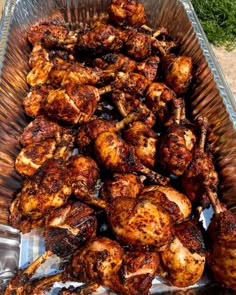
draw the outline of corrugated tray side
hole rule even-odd
[[[29,69],[28,58],[30,48],[26,40],[26,32],[33,23],[53,17],[63,18],[72,29],[82,22],[87,22],[106,12],[109,0],[48,0],[17,0],[7,0],[6,3],[0,28],[0,69],[1,73],[0,92],[0,188],[0,223],[7,224],[8,220],[9,205],[21,184],[21,179],[14,169],[14,160],[19,151],[18,137],[28,122],[23,112],[22,101],[28,91],[28,87],[25,81],[25,77]],[[189,0],[162,0],[145,0],[144,4],[148,15],[149,25],[154,28],[161,26],[167,27],[171,36],[179,41],[181,48],[181,54],[191,56],[193,60],[194,82],[192,86],[193,91],[189,94],[188,103],[193,118],[202,115],[207,116],[211,125],[214,134],[216,162],[221,179],[220,194],[221,199],[225,201],[228,207],[236,212],[236,133],[235,129],[236,123],[236,107],[235,102],[203,32],[195,15]],[[0,275],[2,270],[0,267]]]

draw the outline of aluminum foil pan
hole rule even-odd
[[[13,276],[19,264],[19,254],[27,252],[28,248],[20,246],[20,233],[8,226],[9,204],[21,185],[21,179],[14,169],[14,160],[20,149],[18,138],[24,128],[28,123],[22,108],[22,101],[29,89],[24,78],[29,70],[28,59],[30,48],[26,40],[26,32],[32,24],[39,21],[46,20],[50,17],[64,19],[68,26],[74,29],[82,23],[86,23],[106,13],[109,0],[6,0],[0,27],[0,197],[0,291],[6,281]],[[190,0],[145,0],[144,3],[148,17],[148,25],[154,28],[161,26],[166,26],[171,36],[179,42],[181,49],[181,54],[193,57],[193,73],[194,77],[193,90],[188,98],[188,105],[192,118],[203,115],[208,117],[214,136],[214,143],[217,169],[219,173],[221,182],[220,189],[220,197],[235,214],[236,211],[236,102],[224,78],[220,67],[201,27],[192,7]],[[176,294],[226,294],[226,291],[212,285],[190,290],[172,291]],[[163,294],[172,293],[171,289],[158,289],[153,286],[151,294],[158,294],[161,290]],[[28,235],[27,241],[31,240],[32,236]]]

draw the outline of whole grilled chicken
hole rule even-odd
[[[46,278],[35,283],[30,282],[30,280],[36,271],[48,258],[54,254],[58,255],[60,257],[66,257],[71,255],[74,251],[80,247],[87,241],[95,237],[97,225],[97,221],[92,209],[80,202],[69,202],[69,203],[52,211],[46,218],[44,231],[46,252],[39,257],[25,269],[18,271],[16,277],[10,281],[4,294],[6,295],[15,294],[19,295],[26,294],[43,294],[56,280],[60,281],[62,278],[61,274]]]
[[[109,16],[112,21],[121,26],[126,26],[139,27],[146,23],[146,16],[144,7],[142,3],[137,3],[136,1],[132,0],[112,0],[108,10]]]
[[[205,265],[206,256],[206,252],[203,238],[202,234],[200,230],[194,221],[189,220],[183,222],[175,227],[175,238],[166,248],[160,255],[163,265],[164,269],[167,273],[166,279],[173,285],[179,287],[187,287],[195,284],[201,277],[203,273]]]

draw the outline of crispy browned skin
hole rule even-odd
[[[62,81],[62,86],[66,87],[64,86],[71,84],[85,84],[94,85],[99,81],[101,76],[102,76],[102,72],[97,69],[93,69],[88,67],[86,67],[79,63],[74,63],[70,65],[66,71]]]
[[[91,145],[97,137],[98,135],[99,134],[105,131],[114,130],[115,128],[115,122],[110,120],[100,119],[94,119],[78,128],[77,139],[76,137],[77,144],[79,151],[79,153],[87,154],[87,153],[91,152]]]
[[[78,155],[74,156],[69,159],[68,168],[68,172],[73,191],[76,197],[77,197],[83,200],[83,197],[87,197],[86,196],[91,194],[95,194],[96,190],[96,184],[100,176],[99,173],[99,168],[97,164],[91,157],[81,155]]]
[[[16,157],[15,168],[17,171],[19,173],[26,176],[33,176],[35,173],[47,160],[52,158],[57,159],[61,158],[65,160],[72,154],[74,147],[74,131],[70,129],[63,128],[55,123],[50,121],[43,116],[39,116],[38,118],[33,121],[25,128],[24,132],[21,137],[20,140],[25,146]]]
[[[121,115],[124,117],[131,113],[138,112],[143,115],[139,119],[142,120],[148,125],[151,127],[155,125],[156,119],[154,113],[149,109],[148,108],[145,103],[142,102],[134,96],[119,90],[116,90],[112,92],[112,100]]]
[[[208,265],[209,265],[217,282],[221,285],[232,289],[236,291],[236,272],[235,268],[236,256],[236,217],[232,212],[228,211],[224,211],[214,215],[208,228],[207,233],[209,237],[209,246],[207,258]]]
[[[129,72],[135,71],[137,68],[137,62],[124,55],[120,53],[109,53],[105,55],[102,56],[102,57],[94,59],[94,66],[96,66],[104,70],[116,72],[116,71]]]
[[[159,149],[160,157],[160,161],[164,169],[170,173],[176,175],[182,175],[185,171],[190,163],[192,159],[192,152],[195,142],[196,142],[196,138],[192,131],[183,124],[175,124],[175,123],[169,127],[162,135],[160,139],[160,145]]]
[[[147,167],[151,168],[151,169],[155,167],[157,158],[157,141],[158,143],[157,135],[148,125],[143,122],[139,121],[137,121],[132,124],[130,128],[124,131],[124,139],[128,144],[133,146],[136,153],[142,163],[143,164]]]
[[[171,241],[173,237],[173,224],[170,216],[159,204],[155,203],[144,196],[144,197],[136,199],[124,197],[114,198],[110,204],[108,210],[108,215],[109,223],[117,238],[125,244],[133,246],[137,249],[147,246],[152,246],[159,250],[165,248]]]
[[[175,227],[175,233],[176,237],[164,251],[160,253],[161,258],[164,265],[164,268],[167,272],[167,278],[169,282],[175,286],[180,287],[185,287],[190,286],[196,283],[201,277],[203,273],[205,264],[205,248],[203,238],[200,229],[196,226],[194,222],[190,220],[191,221],[185,221]]]
[[[192,59],[189,57],[183,56],[167,55],[162,58],[162,60],[163,70],[165,78],[166,83],[174,90],[177,95],[181,95],[185,93],[187,91],[192,80]]]
[[[140,177],[130,173],[126,173],[122,174],[115,173],[111,178],[106,179],[100,193],[103,199],[107,201],[107,203],[111,203],[109,202],[114,198],[125,197],[136,198],[137,196],[140,192],[144,185],[143,184]]]
[[[121,37],[121,32],[111,25],[99,23],[95,23],[94,27],[89,31],[85,33],[80,34],[78,37],[77,49],[78,51],[82,51],[93,54],[105,53],[109,51],[118,51],[122,48],[123,44],[122,35]]]
[[[97,226],[97,221],[92,209],[86,205],[80,202],[70,202],[62,207],[54,210],[47,218],[46,220],[44,236],[45,238],[45,247],[47,251],[49,250],[60,257],[65,257],[70,255],[87,241],[96,236],[96,232]]]
[[[60,87],[61,83],[63,80],[63,79],[70,69],[72,65],[68,60],[65,60],[59,57],[55,57],[52,59],[53,65],[53,66],[49,74],[49,78],[50,84],[54,86],[56,88]]]
[[[172,101],[175,97],[176,96],[174,92],[168,87],[163,83],[159,82],[154,82],[149,85],[147,89],[145,97],[147,106],[152,110],[157,117],[158,119],[161,123],[165,122],[170,118]]]
[[[23,104],[24,110],[26,114],[32,117],[35,117],[43,114],[43,110],[42,107],[44,100],[47,96],[49,92],[54,88],[48,85],[42,85],[40,86],[32,87],[30,91],[25,98],[24,97]]]
[[[108,10],[109,16],[112,21],[119,25],[137,27],[141,26],[146,23],[146,16],[144,7],[142,3],[137,3],[136,1],[132,0],[112,0]]]
[[[131,252],[126,252],[123,258],[123,264],[121,270],[122,281],[125,289],[124,295],[148,295],[152,284],[152,281],[159,271],[160,263],[158,254],[155,252],[148,252],[135,251]]]
[[[157,78],[160,59],[158,56],[152,56],[141,62],[137,62],[134,60],[120,53],[109,53],[99,58],[96,58],[93,63],[96,66],[104,70],[116,72],[116,71],[127,72],[137,72],[141,74],[146,77],[149,81],[153,81]]]
[[[52,121],[44,116],[37,116],[34,120],[29,123],[24,129],[24,130],[19,139],[20,143],[24,146],[35,143],[50,139],[58,139],[61,137],[61,133],[63,129],[63,128],[58,125],[57,123]]]
[[[65,38],[68,33],[68,31],[65,26],[59,24],[55,22],[41,22],[30,27],[28,34],[28,39],[31,44],[35,44],[37,42],[41,41],[44,36],[48,34],[52,34],[55,38],[61,39],[65,39]]]
[[[37,169],[48,159],[52,158],[56,149],[56,141],[53,139],[49,139],[49,140],[38,143],[29,144],[24,148],[19,153],[16,158],[15,164],[15,168],[18,173],[24,175],[30,176],[34,175]]]
[[[39,227],[43,225],[45,221],[44,217],[41,218],[36,220],[32,220],[25,217],[23,215],[20,204],[20,193],[11,203],[9,210],[10,211],[9,220],[9,224],[13,227],[19,229],[22,233],[26,233],[31,231],[33,229]]]
[[[203,186],[203,182],[213,191],[217,191],[219,180],[218,175],[215,169],[212,159],[212,155],[207,152],[203,153],[196,150],[194,153],[194,158],[190,165],[186,171],[183,175],[181,179],[182,187],[184,191],[192,202],[196,204],[196,205],[200,205],[204,208],[209,207],[210,202],[205,190],[205,186]]]
[[[28,84],[32,87],[39,86],[45,84],[47,84],[49,81],[49,76],[50,72],[53,67],[53,63],[50,61],[44,61],[46,62],[41,61],[43,62],[38,62],[31,70],[27,75],[26,80]]]
[[[150,81],[152,82],[153,81],[158,77],[159,69],[160,58],[157,56],[153,56],[149,57],[143,61],[138,63],[137,66],[137,71],[144,76]]]
[[[125,44],[126,52],[128,55],[136,60],[143,60],[149,57],[152,53],[152,42],[150,36],[149,36],[145,34],[136,32],[137,33],[130,34],[130,35],[127,42]]]
[[[50,159],[43,164],[36,172],[33,178],[25,180],[20,195],[20,205],[22,212],[23,216],[33,219],[39,219],[51,210],[60,207],[66,203],[68,199],[71,194],[71,188],[69,184],[67,170],[65,166],[58,160],[52,160]]]
[[[45,99],[43,107],[47,114],[58,120],[71,124],[84,123],[88,122],[91,118],[96,109],[97,103],[99,101],[100,97],[98,89],[90,85],[67,84],[66,89],[60,88],[49,92],[49,96]]]
[[[128,145],[116,132],[108,131],[99,134],[94,143],[94,153],[99,163],[105,168],[114,172],[123,173],[138,172],[143,174],[147,176],[155,183],[166,185],[169,181],[169,179],[155,172],[142,164],[139,159],[135,152],[133,147]]]
[[[36,42],[38,43],[35,43],[30,54],[29,59],[29,64],[31,68],[34,68],[38,64],[46,62],[49,62],[49,52],[44,48],[40,42]]]
[[[111,83],[113,88],[118,89],[119,89],[130,94],[137,94],[143,96],[147,87],[150,83],[143,75],[137,73],[131,72],[128,73],[120,72],[116,75],[114,82]]]
[[[120,245],[116,241],[103,237],[96,237],[96,238],[88,242],[81,248],[77,250],[74,254],[72,258],[72,262],[68,269],[72,276],[78,280],[87,283],[96,281],[99,284],[110,287],[113,290],[122,290],[122,286],[118,274],[118,272],[121,266],[124,252]]]
[[[141,169],[141,164],[137,156],[127,143],[125,143],[122,139],[117,133],[113,132],[106,131],[99,134],[94,143],[95,153],[97,159],[103,166],[112,171],[124,173],[129,172],[133,172],[137,171]]]
[[[145,186],[143,190],[141,192],[140,197],[145,196],[145,197],[150,199],[159,204],[169,213],[173,220],[177,223],[181,222],[188,218],[190,215],[192,210],[192,206],[190,200],[183,194],[172,187],[168,186],[148,185],[150,186]]]

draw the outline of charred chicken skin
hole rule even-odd
[[[48,95],[51,90],[54,88],[48,85],[42,85],[40,86],[32,87],[30,91],[26,97],[24,98],[23,105],[25,113],[29,116],[34,118],[43,114],[43,105],[44,101]]]
[[[137,3],[136,1],[132,0],[112,0],[108,11],[110,19],[120,26],[126,26],[139,27],[146,23],[146,16],[144,7],[142,3]]]
[[[171,241],[173,237],[173,222],[169,214],[158,204],[147,197],[145,196],[137,199],[125,197],[114,198],[111,202],[108,209],[108,220],[118,240],[127,245],[137,248],[154,247],[158,250],[164,249]]]
[[[122,286],[118,274],[118,272],[122,264],[122,260],[124,251],[118,242],[109,239],[104,237],[98,237],[88,242],[84,247],[77,250],[74,254],[72,258],[71,269],[69,267],[69,271],[72,277],[86,283],[95,282],[102,285],[107,286],[114,290],[119,290]]]
[[[183,189],[191,200],[191,202],[198,206],[205,208],[210,206],[210,201],[206,192],[206,185],[212,192],[216,192],[218,187],[219,179],[213,163],[213,158],[210,152],[205,152],[205,146],[207,134],[207,119],[199,116],[198,121],[199,129],[201,130],[200,139],[194,150],[193,159],[190,165],[186,171],[183,175],[181,179]]]
[[[144,180],[142,176],[138,176],[131,173],[126,173],[122,174],[116,173],[112,176],[112,180],[111,178],[106,179],[100,193],[102,198],[109,204],[110,203],[112,199],[116,198],[125,197],[136,198],[139,194],[144,185],[142,180]]]
[[[137,121],[132,124],[130,128],[124,131],[124,139],[129,145],[133,146],[136,154],[140,160],[142,164],[151,169],[152,169],[156,166],[157,152],[157,141],[158,143],[157,135],[151,128],[144,123],[140,121]]]
[[[143,165],[138,157],[135,152],[133,147],[128,145],[116,132],[112,132],[106,131],[108,132],[103,132],[99,134],[94,143],[94,149],[96,157],[98,161],[101,165],[107,169],[115,172],[122,173],[138,172],[143,174],[150,178],[153,181],[165,185],[170,181],[165,177],[151,170]]]
[[[25,129],[19,141],[25,145],[16,158],[15,164],[15,168],[17,172],[25,176],[33,176],[38,169],[49,159],[62,159],[67,160],[72,153],[74,148],[73,142],[75,138],[74,131],[68,128],[63,128],[58,125],[42,116],[40,116],[30,123]]]
[[[236,289],[236,274],[235,270],[236,258],[236,217],[231,211],[227,210],[215,200],[215,196],[211,197],[211,201],[214,207],[215,214],[214,214],[209,226],[207,230],[210,240],[209,241],[209,248],[207,254],[207,262],[213,274],[216,281],[221,285],[230,288],[235,291]]]
[[[20,195],[20,205],[23,215],[24,216],[31,219],[39,219],[51,210],[51,209],[60,207],[66,203],[72,191],[69,182],[67,171],[65,167],[60,160],[52,160],[50,159],[43,164],[37,171],[32,179],[27,179],[24,183]]]
[[[61,257],[65,257],[70,255],[88,240],[93,238],[96,233],[97,221],[92,209],[80,202],[69,203],[51,212],[46,218],[44,233],[45,237],[45,244],[46,252],[40,256],[31,264],[26,269],[18,271],[18,272],[15,278],[11,280],[4,294],[6,295],[15,294],[19,295],[26,294],[42,294],[56,281],[62,279],[62,275],[60,273],[51,277],[47,277],[35,283],[30,280],[40,266],[51,256],[55,254]]]
[[[177,175],[178,176],[183,174],[186,170],[190,163],[192,159],[193,155],[192,156],[194,146],[196,141],[196,137],[193,131],[194,128],[190,125],[184,120],[180,120],[181,114],[181,104],[183,103],[178,101],[176,107],[176,113],[174,117],[174,123],[164,132],[160,138],[160,144],[159,148],[160,160],[162,167],[171,174]]]
[[[179,223],[190,217],[192,210],[192,206],[190,200],[183,194],[172,187],[168,186],[149,185],[144,187],[140,194],[140,197],[144,196],[145,197],[162,206],[170,215],[174,222]]]
[[[185,287],[190,286],[196,283],[201,277],[203,273],[205,264],[206,256],[206,252],[203,237],[200,230],[193,221],[189,220],[190,221],[185,221],[175,227],[175,233],[176,237],[167,247],[164,251],[160,253],[161,259],[164,265],[164,268],[167,272],[167,280],[173,285],[179,287]]]

